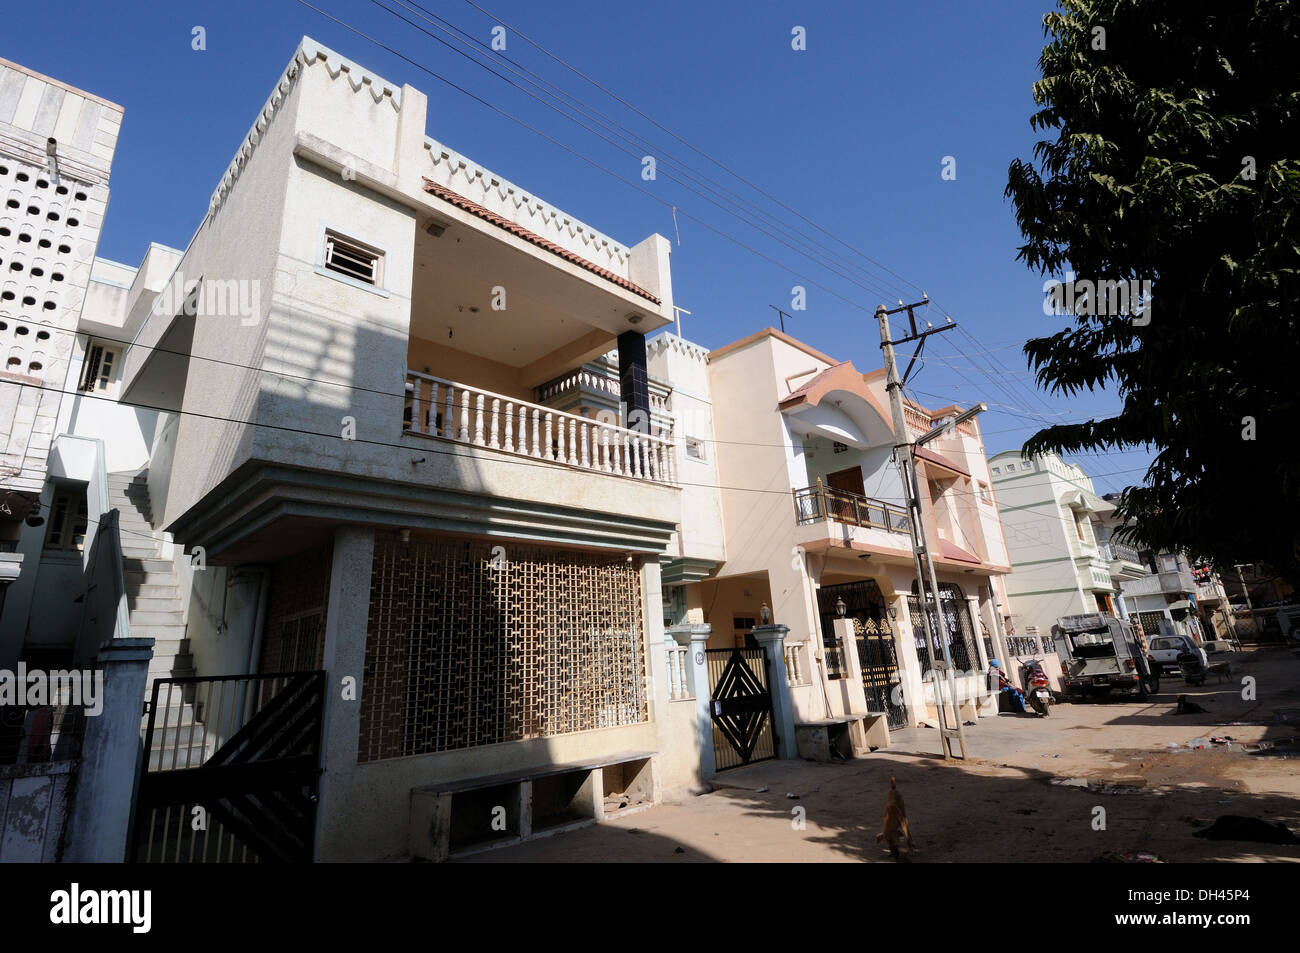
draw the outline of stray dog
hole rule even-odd
[[[905,838],[909,857],[913,849],[913,846],[902,797],[896,786],[895,778],[891,776],[891,782],[883,819],[882,832],[876,837],[877,843],[886,843],[896,863],[900,861],[900,841]]]
[[[1178,695],[1175,714],[1179,715],[1190,714],[1206,713],[1206,709],[1199,705],[1189,700],[1186,695]]]

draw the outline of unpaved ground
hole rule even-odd
[[[1222,814],[1236,814],[1283,821],[1300,837],[1300,754],[1250,754],[1242,745],[1300,736],[1300,661],[1281,649],[1237,654],[1231,681],[1188,690],[1177,677],[1164,681],[1162,693],[1147,700],[1056,706],[1048,719],[1010,715],[983,718],[966,733],[972,758],[965,763],[944,763],[934,730],[911,728],[892,733],[891,747],[845,765],[777,760],[723,773],[715,792],[679,803],[664,804],[588,828],[463,858],[475,862],[595,861],[704,862],[710,861],[891,862],[875,841],[891,774],[903,793],[915,844],[914,862],[1007,861],[1086,862],[1108,851],[1148,851],[1167,861],[1300,861],[1300,847],[1208,840],[1190,836]],[[1177,716],[1171,713],[1180,692],[1207,709],[1204,715]],[[1196,750],[1185,747],[1188,740],[1229,736],[1237,743]],[[1257,701],[1241,700],[1243,675],[1256,678]],[[1095,788],[1053,784],[1066,778]],[[1098,829],[1097,807],[1104,808],[1104,829]],[[1269,722],[1262,725],[1228,725],[1234,721]]]

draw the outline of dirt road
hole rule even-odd
[[[776,760],[722,773],[715,792],[678,803],[666,803],[588,828],[463,858],[466,862],[606,861],[641,862],[892,862],[875,842],[891,774],[903,793],[915,844],[912,862],[1013,861],[1088,862],[1107,852],[1151,852],[1166,861],[1300,861],[1300,846],[1205,840],[1191,835],[1221,815],[1236,814],[1284,822],[1300,837],[1300,748],[1267,747],[1300,735],[1300,661],[1280,648],[1242,653],[1233,658],[1231,680],[1190,689],[1172,677],[1151,700],[1056,706],[1048,719],[1008,714],[984,718],[966,732],[972,758],[965,763],[943,762],[934,730],[910,728],[892,733],[891,747],[844,765]],[[1205,707],[1205,715],[1173,715],[1177,693]],[[1242,699],[1243,677],[1255,678],[1256,701]],[[1209,737],[1231,737],[1229,745],[1211,745]],[[1203,749],[1187,747],[1196,738],[1208,739]]]

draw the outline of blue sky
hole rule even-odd
[[[418,0],[419,5],[488,44],[495,24],[507,24],[505,55],[656,145],[628,156],[366,0],[311,0],[314,5],[588,157],[607,173],[464,95],[413,65],[293,0],[12,4],[5,10],[0,55],[125,106],[100,256],[137,265],[150,240],[184,248],[207,208],[208,197],[304,33],[395,83],[409,83],[430,95],[429,134],[616,239],[631,244],[656,231],[672,238],[674,290],[687,337],[714,348],[777,321],[771,304],[790,312],[793,285],[807,287],[807,307],[786,322],[789,333],[864,370],[880,366],[874,307],[930,295],[934,323],[949,313],[965,330],[935,336],[910,384],[914,397],[932,407],[985,400],[992,408],[982,421],[989,455],[1021,444],[1042,422],[1109,414],[1120,405],[1114,393],[1060,399],[1035,390],[1019,345],[1064,320],[1042,314],[1042,279],[1015,260],[1020,238],[1004,189],[1009,161],[1029,156],[1034,140],[1028,122],[1047,0],[793,3],[758,0],[732,3],[475,0],[491,17],[463,0]],[[774,217],[767,230],[809,251],[813,261],[726,213],[752,211],[724,193],[716,207],[666,177],[675,174],[662,159],[656,181],[642,181],[640,155],[671,154]],[[515,31],[531,38],[688,142],[832,234],[833,239],[757,193],[528,44]],[[1140,480],[1150,455],[1139,451],[1080,459],[1102,493]],[[852,264],[855,283],[826,269],[848,270],[792,230],[797,228]],[[450,42],[406,0],[381,2]],[[806,50],[791,49],[793,27],[806,28]],[[192,50],[193,27],[206,30],[206,50]],[[941,178],[945,156],[956,159],[956,179]],[[839,239],[881,265],[848,252]]]

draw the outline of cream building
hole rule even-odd
[[[786,666],[801,745],[815,750],[825,731],[848,725],[853,748],[887,743],[887,730],[933,717],[933,689],[924,679],[943,647],[925,644],[909,533],[882,370],[865,373],[771,328],[710,352],[708,366],[727,562],[714,574],[685,590],[688,619],[710,625],[709,647],[745,646],[765,613],[789,630],[785,637]],[[1000,618],[991,584],[1010,568],[977,421],[970,420],[918,450],[918,480],[956,667],[965,673],[961,687],[972,700],[982,696],[989,659],[1000,651]],[[910,440],[930,431],[959,408],[927,409],[910,403],[906,409]]]

